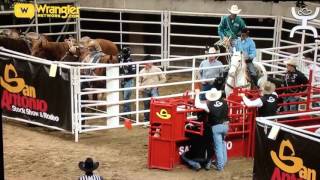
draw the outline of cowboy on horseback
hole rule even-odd
[[[220,42],[221,42],[223,46],[228,47],[229,51],[232,52],[232,48],[234,47],[234,43],[238,36],[240,36],[240,31],[246,27],[246,25],[244,21],[241,17],[237,16],[241,11],[241,9],[239,9],[237,5],[232,5],[230,9],[228,9],[228,12],[231,14],[228,16],[223,16],[221,19],[221,21],[218,27],[218,33],[220,37]]]
[[[253,61],[256,56],[256,46],[254,41],[249,36],[249,31],[247,28],[243,28],[241,32],[241,36],[237,39],[235,43],[235,47],[236,51],[239,51],[243,53],[244,55],[244,59],[246,63],[247,67],[247,71],[251,81],[254,85],[255,86],[257,86],[258,76],[255,68],[253,64]]]

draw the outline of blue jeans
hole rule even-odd
[[[288,97],[284,97],[283,100],[284,103],[297,102],[299,102],[299,97],[289,96]],[[297,111],[298,109],[298,105],[296,104],[292,104],[294,105],[287,105],[283,107],[284,109],[284,111]]]
[[[131,79],[123,81],[123,85],[122,83],[123,88],[129,88],[133,86],[133,79]],[[123,93],[123,99],[125,100],[129,100],[131,98],[132,90],[124,90]],[[131,103],[125,103],[124,106],[123,111],[126,112],[131,112]]]
[[[253,62],[249,62],[248,64],[247,62],[247,68],[249,72],[250,75],[253,76],[257,76],[256,70],[254,66]]]
[[[154,97],[159,96],[158,88],[147,88],[149,89],[144,89],[143,92],[143,97],[145,98],[150,97]],[[146,110],[150,109],[150,100],[145,100],[144,103],[144,110]],[[145,122],[149,121],[149,112],[145,112],[144,115],[144,120]]]
[[[198,161],[190,159],[186,157],[186,153],[183,153],[181,156],[182,160],[187,163],[187,164],[193,168],[201,167],[200,163]]]
[[[222,170],[224,167],[227,161],[227,152],[225,140],[224,140],[229,128],[227,124],[220,124],[212,126],[213,137],[214,143],[214,147],[216,158],[216,164],[217,170]]]
[[[214,85],[213,84],[205,83],[207,84],[202,84],[201,92],[202,91],[207,91],[212,89],[213,87],[214,89]],[[200,94],[199,98],[201,99],[199,100],[206,100],[205,93],[204,94]]]

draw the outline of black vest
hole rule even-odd
[[[258,117],[260,117],[271,116],[276,115],[278,101],[278,97],[274,94],[266,94],[261,97],[261,100],[263,104],[263,106],[258,109]]]
[[[293,71],[295,72],[287,73],[285,74],[284,79],[285,83],[284,81],[286,87],[288,86],[292,86],[306,84],[308,83],[308,78],[301,72],[297,70]],[[301,88],[291,88],[285,91],[288,93],[293,93],[303,91],[307,88],[305,87]]]
[[[221,99],[220,99],[216,101],[209,101],[207,104],[209,110],[208,117],[208,123],[212,126],[219,124],[221,124],[227,121],[228,121],[228,105],[226,101]]]

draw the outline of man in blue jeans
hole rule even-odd
[[[131,56],[131,51],[129,47],[124,47],[121,51],[119,58],[120,63],[126,63],[133,62]],[[136,74],[136,65],[122,65],[124,66],[120,66],[120,74],[123,75],[129,75]],[[129,88],[133,86],[133,77],[128,77],[121,80],[121,87],[124,88]],[[132,90],[124,90],[123,94],[123,98],[124,100],[128,100],[131,98]],[[126,112],[131,112],[131,103],[125,103],[124,106],[123,111]],[[130,117],[129,115],[125,115],[126,118]]]
[[[139,86],[150,86],[152,87],[148,87],[142,88],[142,92],[143,98],[154,97],[159,96],[159,94],[158,87],[155,87],[156,85],[164,83],[166,80],[165,74],[163,74],[161,69],[153,65],[154,64],[150,62],[147,62],[146,61],[145,66],[139,73]],[[144,100],[144,109],[147,110],[150,108],[150,100]],[[147,113],[144,113],[144,121],[147,122],[149,121],[149,112],[145,112]],[[150,74],[152,73],[160,73],[158,74]]]
[[[214,151],[213,148],[213,144],[212,131],[211,127],[206,121],[206,115],[202,115],[206,112],[202,112],[197,115],[198,117],[198,121],[204,123],[204,131],[202,136],[197,134],[189,133],[187,133],[184,135],[190,139],[188,141],[190,146],[189,151],[185,152],[181,154],[181,158],[188,166],[197,171],[201,169],[202,166],[206,169],[204,170],[210,170],[212,163],[212,156]],[[187,124],[185,128],[190,129],[196,128],[191,124]]]
[[[225,140],[229,127],[228,122],[229,124],[228,117],[228,107],[227,102],[223,99],[222,98],[222,91],[218,91],[217,89],[213,88],[211,90],[206,92],[206,96],[207,102],[205,103],[200,102],[200,100],[199,96],[200,90],[198,89],[195,90],[196,95],[195,100],[195,106],[198,108],[204,109],[208,114],[208,122],[211,126],[212,128],[214,148],[215,153],[216,157],[216,162],[214,165],[215,169],[219,171],[223,170],[224,167],[227,161],[227,152]]]

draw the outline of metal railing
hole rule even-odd
[[[96,8],[89,7],[81,7],[81,16],[79,20],[79,29],[80,37],[84,35],[88,35],[91,33],[97,33],[105,35],[105,37],[109,37],[121,48],[124,46],[130,46],[137,51],[139,51],[139,48],[135,48],[135,46],[142,47],[145,49],[150,47],[155,49],[146,54],[145,52],[139,53],[133,53],[132,56],[143,57],[149,54],[160,58],[164,58],[164,52],[165,40],[163,39],[164,35],[164,15],[164,11],[133,10],[127,9]],[[102,16],[108,14],[113,14],[109,17],[100,18],[86,17],[90,14],[86,14],[86,12],[102,13]],[[104,26],[103,30],[99,29],[93,29],[91,25],[84,26],[87,22],[96,24],[99,23],[99,27]],[[154,32],[147,32],[146,27],[151,27],[151,25]],[[140,16],[142,20],[135,20],[135,16]],[[112,34],[117,36],[113,38],[109,35],[111,35]],[[126,37],[126,35],[131,35],[130,37]]]
[[[206,13],[184,12],[173,11],[169,11],[168,34],[168,57],[178,57],[186,54],[184,52],[189,52],[193,54],[203,54],[206,45],[213,46],[214,43],[220,39],[217,32],[217,29],[220,23],[220,18],[228,14]],[[262,43],[267,41],[271,42],[269,47],[274,47],[276,44],[276,35],[278,20],[277,16],[257,15],[240,15],[245,21],[248,19],[260,19],[263,21],[268,19],[273,21],[272,25],[266,26],[263,25],[253,26],[247,23],[247,27],[256,31],[270,31],[271,37],[265,37],[265,33],[259,36],[252,36],[252,39],[256,41],[257,45],[257,48],[261,48]],[[199,18],[200,23],[198,22],[192,22],[188,21],[188,17]],[[186,33],[191,27],[193,31],[200,32],[204,32],[205,34]],[[188,41],[183,41],[177,42],[177,38],[191,39],[192,37],[192,42]],[[206,19],[205,23],[201,23],[202,19]],[[210,24],[206,23],[210,21]]]

